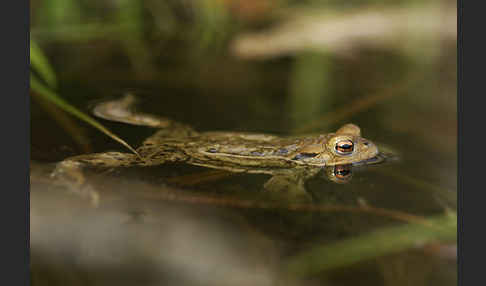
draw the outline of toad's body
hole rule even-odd
[[[69,158],[58,164],[55,174],[61,174],[79,178],[80,167],[88,166],[112,168],[117,167],[142,166],[151,166],[163,164],[169,162],[183,162],[188,164],[226,170],[233,172],[264,173],[276,176],[292,177],[296,180],[302,180],[314,174],[324,166],[347,166],[371,161],[378,156],[378,150],[375,144],[368,140],[361,137],[360,128],[353,124],[346,124],[334,133],[312,136],[290,137],[281,137],[263,134],[240,133],[230,132],[204,132],[200,133],[185,125],[152,115],[133,112],[132,107],[135,99],[129,95],[118,100],[102,103],[95,107],[94,113],[98,116],[109,120],[138,125],[148,126],[160,129],[147,139],[143,143],[137,150],[139,156],[130,153],[110,152],[81,155]]]
[[[229,167],[254,168],[260,169],[267,168],[290,168],[298,166],[331,166],[358,163],[376,157],[378,153],[377,147],[371,142],[361,137],[360,129],[356,125],[346,124],[334,133],[312,136],[290,137],[280,137],[264,134],[239,133],[231,132],[207,132],[199,133],[187,126],[161,118],[150,115],[135,113],[130,110],[134,100],[133,96],[126,96],[120,100],[107,102],[98,105],[95,109],[95,114],[106,119],[139,125],[145,125],[161,129],[145,140],[137,150],[140,156],[113,152],[102,154],[90,154],[73,157],[85,163],[96,165],[141,165],[145,166],[161,164],[170,161],[183,161],[190,164],[219,168]],[[109,154],[118,154],[113,161],[109,159]]]

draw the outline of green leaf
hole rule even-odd
[[[139,156],[139,154],[127,143],[94,119],[88,115],[79,110],[67,102],[40,82],[36,76],[31,73],[30,78],[30,86],[32,90],[36,92],[44,98],[55,104],[63,110],[73,115],[97,129],[121,144],[127,148],[131,151]]]
[[[287,267],[288,273],[298,276],[306,276],[318,273],[322,271],[345,266],[385,255],[402,251],[411,248],[429,243],[440,241],[452,241],[457,240],[457,217],[455,213],[448,213],[448,214],[428,219],[428,224],[409,224],[382,229],[357,237],[330,244],[319,245],[303,252],[289,260]]]
[[[30,39],[30,56],[31,66],[41,77],[51,88],[55,88],[57,85],[57,81],[56,76],[54,72],[47,59],[40,48],[34,40]]]

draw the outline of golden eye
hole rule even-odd
[[[334,175],[337,179],[344,180],[349,180],[352,175],[352,166],[350,165],[336,165],[334,169]]]
[[[352,141],[350,140],[344,140],[337,142],[335,148],[338,154],[347,155],[352,153],[354,148],[354,145]]]

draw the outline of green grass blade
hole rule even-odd
[[[41,77],[51,88],[55,88],[57,85],[57,81],[56,76],[54,72],[47,59],[40,48],[34,40],[30,39],[30,56],[31,68],[38,73]]]
[[[36,92],[44,98],[55,104],[63,110],[75,116],[94,127],[121,144],[136,154],[139,155],[131,146],[119,137],[95,120],[88,115],[79,110],[64,100],[54,92],[41,83],[35,76],[36,75],[30,74],[30,86],[32,90]]]
[[[381,256],[402,251],[411,248],[429,243],[440,241],[453,241],[457,239],[457,217],[455,213],[448,213],[448,214],[428,219],[430,226],[426,226],[421,224],[410,224],[382,229],[354,238],[349,239],[330,244],[316,246],[299,254],[288,261],[287,268],[289,274],[299,276],[307,276],[331,269],[349,265]]]

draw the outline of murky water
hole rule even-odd
[[[105,284],[134,285],[277,285],[456,285],[455,232],[446,227],[436,232],[437,225],[414,229],[425,219],[447,216],[456,210],[456,41],[439,38],[433,43],[414,41],[415,49],[423,45],[427,52],[403,52],[396,48],[362,45],[345,54],[326,52],[301,52],[269,59],[238,59],[228,54],[211,53],[195,58],[176,45],[169,45],[153,59],[154,73],[136,73],[116,58],[99,56],[103,61],[90,58],[112,49],[82,45],[65,49],[61,46],[51,45],[52,60],[61,80],[59,94],[86,112],[98,101],[119,96],[127,90],[135,92],[141,101],[139,109],[191,125],[198,131],[245,131],[285,135],[331,132],[348,121],[360,125],[363,136],[398,154],[399,161],[356,169],[349,184],[336,184],[319,175],[307,182],[306,189],[314,201],[306,207],[294,211],[289,201],[276,194],[266,194],[262,186],[269,177],[265,175],[234,174],[181,164],[172,164],[151,168],[132,168],[91,175],[90,180],[101,190],[101,205],[95,209],[85,199],[52,186],[47,178],[53,163],[75,154],[112,150],[125,151],[123,147],[83,123],[74,121],[78,132],[89,144],[79,144],[34,100],[32,106],[31,244],[33,281],[40,285],[100,285]],[[99,120],[135,147],[155,130]],[[65,61],[74,54],[87,59],[85,63]],[[326,248],[321,257],[305,256]]]

